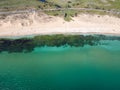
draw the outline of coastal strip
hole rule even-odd
[[[15,14],[9,15],[5,17],[0,16],[0,37],[13,36],[17,36],[34,35],[40,35],[57,34],[107,34],[116,35],[120,35],[120,18],[115,17],[106,15],[99,15],[81,14],[76,17],[72,17],[72,20],[68,22],[69,21],[66,21],[61,17],[47,15],[41,12],[31,12],[33,13]]]

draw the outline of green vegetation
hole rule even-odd
[[[6,51],[10,53],[15,52],[31,52],[33,51],[35,47],[39,47],[48,46],[52,47],[56,46],[57,47],[69,45],[69,46],[82,47],[85,45],[89,45],[92,46],[100,44],[103,44],[99,42],[101,41],[99,40],[120,40],[120,37],[114,37],[99,35],[94,36],[90,35],[85,36],[83,35],[44,35],[42,36],[36,36],[33,38],[29,38],[13,39],[0,39],[0,52]]]
[[[64,20],[69,21],[73,19],[71,17],[77,16],[78,11],[74,10],[65,10],[64,13]]]
[[[64,15],[63,11],[57,10],[59,11],[45,11],[46,14],[56,16],[63,16]]]
[[[8,9],[12,8],[19,9],[34,8],[43,8],[41,9],[48,8],[93,8],[98,9],[113,10],[120,10],[120,0],[46,0],[46,2],[42,2],[39,0],[0,0],[0,9],[5,9],[9,8]]]
[[[109,14],[109,15],[114,15],[114,16],[120,17],[120,14],[119,13],[117,14],[116,13],[114,14],[114,13],[109,13],[104,11],[99,11],[99,10],[106,10],[106,11],[111,11],[112,12],[112,11],[120,11],[120,0],[45,0],[45,2],[42,2],[41,0],[0,0],[0,11],[26,10],[25,9],[43,9],[44,10],[44,9],[53,9],[54,8],[54,9],[66,8],[63,10],[61,11],[58,10],[58,11],[45,11],[47,14],[54,15],[54,16],[61,16],[64,17],[65,20],[67,21],[70,21],[71,20],[71,17],[76,16],[78,13],[85,12],[85,13],[100,14],[100,15]],[[89,10],[87,11],[87,10],[68,10],[68,8],[86,8],[86,9],[89,8],[89,9],[96,9],[96,10]],[[98,10],[98,11],[95,11]]]
[[[53,3],[58,5],[62,7],[62,8],[66,8],[66,10],[64,10],[63,14],[61,15],[63,15],[65,20],[68,21],[69,21],[72,19],[70,18],[78,15],[76,14],[83,13],[95,14],[102,15],[106,15],[106,14],[108,15],[120,17],[120,14],[105,12],[108,11],[112,11],[110,12],[114,11],[112,12],[116,11],[116,12],[118,11],[119,13],[120,9],[120,0],[46,0],[49,2],[53,2]],[[95,10],[67,10],[67,8],[86,8],[97,9]],[[99,11],[99,10],[103,10],[104,11]],[[57,14],[60,15],[62,14]],[[63,2],[65,3],[62,3]]]
[[[16,10],[17,8],[17,10],[21,9],[34,8],[41,4],[42,3],[38,3],[40,2],[36,0],[0,0],[0,9],[7,10]]]
[[[41,9],[50,8],[48,9],[53,8],[57,7],[54,3],[48,2],[42,2],[39,0],[0,0],[0,11],[9,11],[18,10],[31,9]]]
[[[114,11],[120,11],[120,1],[118,0],[48,0],[48,3],[50,1],[56,3],[54,4],[62,5],[60,6],[67,9],[68,8],[86,8],[97,9],[111,11],[109,10]],[[100,11],[99,14],[103,14],[105,12]],[[61,4],[60,2],[65,2]],[[92,11],[95,12],[97,11]],[[54,2],[55,1],[57,2]]]

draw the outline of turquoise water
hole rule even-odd
[[[74,47],[68,47],[70,46],[64,47],[47,47],[35,48],[33,52],[29,53],[5,53],[7,52],[0,53],[0,90],[120,90],[120,41],[115,40],[113,41],[103,41],[105,40],[101,41],[106,44],[102,45],[96,46]]]

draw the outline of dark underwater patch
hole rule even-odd
[[[54,46],[58,47],[67,45],[71,46],[80,47],[84,47],[85,45],[96,46],[94,45],[98,45],[102,44],[100,42],[100,40],[120,40],[120,37],[116,36],[112,36],[98,35],[86,35],[88,36],[82,35],[65,35],[59,34],[61,35],[46,35],[36,36],[33,38],[28,38],[12,39],[0,39],[0,52],[6,51],[10,53],[15,52],[31,52],[33,51],[35,47],[40,47],[47,46],[54,47]]]

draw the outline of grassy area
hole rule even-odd
[[[111,9],[120,10],[120,0],[46,0],[46,2],[42,2],[39,0],[0,0],[0,8],[13,8],[17,9],[29,7],[36,8],[40,7],[38,8],[54,8],[60,6],[60,8],[62,7],[66,8],[67,7],[72,7],[76,8],[74,7],[81,8],[79,7],[90,8],[94,8],[107,9]]]
[[[66,10],[62,11],[46,11],[47,14],[57,16],[64,16],[64,19],[68,21],[72,19],[70,18],[77,15],[77,13],[79,13],[83,12],[85,11],[81,11],[83,10],[79,11],[71,10],[67,10],[67,8],[88,8],[99,9],[106,10],[111,11],[109,10],[115,11],[113,10],[118,11],[120,11],[120,0],[46,0],[46,2],[42,2],[39,0],[0,0],[0,11],[5,11],[18,10],[29,9],[33,8],[38,9],[43,9],[58,8],[66,8]],[[90,13],[95,14],[93,13],[103,15],[105,14],[109,14],[108,13],[100,11],[101,12],[96,11],[92,10],[94,11],[86,11],[85,12]],[[114,16],[119,16],[120,18],[120,15],[116,15]]]
[[[67,7],[67,6],[71,7],[75,7],[80,8],[78,7],[89,8],[94,8],[109,9],[115,9],[120,10],[120,0],[47,0],[48,2],[52,2],[53,3],[61,6],[62,7]]]
[[[14,10],[21,10],[34,8],[37,9],[41,8],[39,9],[50,8],[55,8],[55,5],[53,3],[49,3],[45,2],[47,3],[42,2],[39,0],[0,0],[0,9],[1,11],[5,10],[9,11]]]
[[[17,9],[29,7],[37,7],[35,6],[40,5],[39,1],[37,0],[28,0],[30,1],[26,0],[0,0],[0,8],[16,8]]]
[[[64,8],[87,8],[98,9],[110,11],[120,11],[120,0],[46,0],[49,2],[53,2],[55,4],[59,5]],[[115,16],[120,17],[120,15],[118,14],[110,13],[102,11],[98,11],[94,10],[89,11],[85,10],[86,11],[82,10],[75,10],[77,11],[73,10],[66,10],[63,12],[64,18],[66,21],[70,21],[71,19],[71,17],[75,16],[79,13],[86,13],[93,14],[104,15],[108,15],[108,14],[112,16]],[[66,18],[65,16],[66,13]]]

